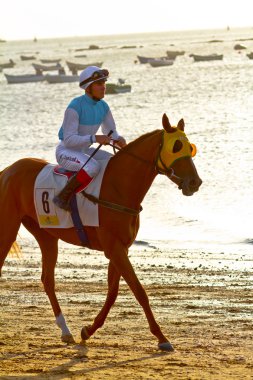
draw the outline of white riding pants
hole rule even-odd
[[[100,169],[100,164],[95,158],[91,158],[87,164],[83,167],[83,166],[95,149],[91,147],[85,151],[87,152],[77,151],[70,149],[65,148],[63,144],[59,144],[56,149],[56,159],[59,165],[60,165],[67,170],[74,171],[78,171],[82,168],[87,172],[89,176],[93,178],[99,173]],[[111,154],[107,152],[100,149],[100,150],[96,152],[95,156],[98,160],[105,159],[111,156]]]

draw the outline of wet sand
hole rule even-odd
[[[232,255],[207,250],[181,249],[174,248],[166,252],[162,246],[139,242],[130,250],[130,257],[138,275],[148,294],[155,315],[163,331],[169,338],[175,349],[174,353],[165,353],[157,350],[157,341],[150,333],[146,319],[142,310],[123,281],[121,283],[119,296],[104,325],[85,345],[80,345],[80,331],[83,326],[90,324],[100,310],[107,291],[106,276],[108,262],[100,252],[68,246],[60,249],[56,274],[57,294],[69,327],[76,341],[75,345],[68,345],[60,341],[60,330],[56,327],[51,307],[40,282],[40,266],[41,258],[38,248],[24,244],[22,259],[8,257],[3,270],[3,277],[0,282],[0,379],[87,379],[91,380],[118,379],[236,379],[253,379],[253,262],[250,257],[242,255],[236,258]]]

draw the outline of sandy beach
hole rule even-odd
[[[141,225],[137,241],[130,249],[130,259],[149,297],[151,306],[164,334],[169,338],[175,349],[173,353],[159,352],[155,338],[151,334],[144,314],[123,280],[121,284],[119,296],[104,325],[85,345],[80,345],[80,332],[83,326],[91,324],[103,305],[107,291],[107,260],[101,252],[61,244],[55,275],[57,294],[63,313],[77,344],[69,345],[61,342],[61,332],[55,324],[55,318],[41,283],[41,255],[36,244],[21,233],[22,258],[8,257],[3,268],[3,276],[0,280],[0,379],[30,379],[149,380],[172,379],[179,380],[240,379],[253,380],[253,254],[252,220],[253,216],[252,189],[253,167],[252,162],[253,122],[252,91],[253,63],[246,54],[253,51],[252,28],[228,30],[224,28],[217,30],[192,30],[107,36],[85,36],[47,39],[9,41],[1,44],[2,62],[15,61],[15,66],[0,73],[1,97],[0,102],[1,124],[0,154],[1,170],[23,157],[36,157],[55,163],[55,149],[64,111],[72,98],[82,95],[77,82],[53,84],[42,82],[9,85],[4,74],[24,75],[35,72],[30,61],[21,60],[21,53],[35,55],[38,61],[44,58],[59,58],[68,72],[66,61],[83,63],[100,62],[110,71],[110,82],[116,83],[120,77],[132,86],[131,92],[105,96],[116,121],[119,133],[129,142],[144,134],[160,128],[162,115],[165,111],[173,125],[183,118],[186,124],[186,134],[199,151],[193,161],[203,181],[200,191],[192,197],[183,197],[175,185],[163,176],[157,176],[142,204]],[[139,64],[137,55],[148,57],[164,57],[168,50],[185,51],[168,67],[153,68],[150,64]],[[194,63],[191,53],[203,55],[223,54],[223,60]],[[87,51],[87,59],[76,57],[77,49],[85,49],[92,44],[100,48]],[[241,40],[248,48],[241,51],[233,49]]]
[[[3,276],[0,282],[0,379],[87,379],[92,380],[117,379],[253,379],[253,328],[252,315],[253,297],[252,288],[253,262],[248,257],[248,264],[236,270],[232,263],[245,262],[245,257],[234,258],[222,252],[198,251],[192,249],[184,250],[175,248],[167,252],[157,245],[140,242],[131,248],[130,256],[139,277],[148,293],[153,310],[164,332],[169,338],[175,349],[174,353],[165,353],[158,350],[156,340],[150,333],[144,314],[124,282],[122,280],[119,296],[104,325],[85,345],[80,345],[80,331],[83,326],[90,324],[100,309],[107,292],[106,275],[108,263],[101,252],[91,251],[70,246],[61,248],[56,273],[57,292],[63,312],[77,344],[68,345],[60,341],[60,331],[55,325],[52,311],[40,281],[40,253],[36,247],[24,246],[21,258],[8,257],[3,270]]]

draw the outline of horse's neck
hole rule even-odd
[[[124,149],[111,159],[106,184],[112,192],[110,196],[116,202],[124,203],[124,205],[135,208],[139,206],[150,187],[157,173],[155,167],[155,161],[158,154],[161,138],[161,131],[158,130],[142,136],[128,145]]]

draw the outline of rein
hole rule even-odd
[[[104,207],[129,214],[133,216],[137,216],[143,209],[141,205],[138,211],[137,210],[130,208],[98,198],[92,195],[87,193],[84,190],[80,193],[90,201],[95,204],[98,204]],[[158,174],[166,175],[168,178],[177,184],[181,183],[181,179],[174,175],[174,170],[171,168],[167,168],[162,160],[161,156],[161,152],[163,144],[163,138],[160,144],[159,151],[155,164],[155,169]],[[130,152],[123,152],[128,155],[133,157],[138,160],[147,164],[152,164],[152,162]],[[114,148],[113,149],[116,155],[116,150],[121,151],[122,148],[117,147],[113,144],[107,144]],[[157,162],[159,158],[163,166],[164,170],[158,168]]]
[[[133,153],[129,152],[124,152],[124,153],[137,159],[142,162],[146,163],[147,164],[151,164],[151,161],[143,159],[143,158]],[[116,146],[113,144],[107,144],[110,145],[112,148],[113,146],[114,154],[118,153],[116,151],[116,150],[121,151],[122,148],[120,148]]]
[[[155,164],[155,170],[156,170],[158,174],[165,175],[170,179],[172,179],[173,176],[176,177],[174,174],[174,170],[170,167],[168,168],[163,161],[161,155],[161,153],[163,145],[163,138],[161,143],[160,143],[158,156],[157,156]],[[124,152],[124,153],[137,159],[138,160],[147,164],[152,164],[152,162],[148,160],[146,160],[141,157],[130,152]],[[114,154],[116,154],[116,150],[120,151],[121,149],[113,144],[109,144],[112,148],[113,146]],[[163,167],[163,169],[158,168],[158,161],[159,159]],[[164,130],[163,132],[163,137],[164,135]]]
[[[117,204],[103,200],[92,195],[87,193],[83,190],[81,193],[90,201],[94,203],[94,204],[98,204],[104,207],[112,209],[120,212],[124,212],[129,214],[133,216],[137,216],[142,210],[143,209],[141,205],[139,210],[132,209],[118,204]]]

